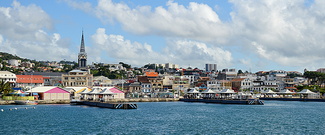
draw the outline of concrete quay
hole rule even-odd
[[[124,99],[111,99],[104,102],[108,102],[113,103],[130,102],[174,102],[179,101],[179,98],[126,98]],[[38,104],[70,104],[70,100],[34,100],[38,102]],[[15,103],[13,100],[8,101],[4,100],[0,100],[0,105],[11,105]]]
[[[35,101],[39,103],[37,104],[70,104],[70,100],[36,100]],[[1,100],[0,103],[0,105],[12,105],[16,103],[12,100],[7,101],[5,100]]]
[[[112,99],[105,101],[108,102],[172,102],[179,101],[179,98],[126,98],[124,99]]]

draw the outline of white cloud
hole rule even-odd
[[[122,61],[130,64],[136,66],[142,66],[148,63],[172,63],[179,64],[182,66],[187,66],[189,65],[197,67],[202,67],[206,63],[216,62],[223,66],[229,66],[231,62],[232,58],[231,53],[215,46],[210,48],[204,43],[187,40],[172,40],[168,41],[168,45],[164,49],[164,51],[160,52],[156,52],[152,50],[152,46],[146,43],[142,44],[137,42],[132,42],[129,40],[124,39],[124,37],[120,35],[107,35],[104,28],[99,28],[96,33],[92,36],[92,40],[94,43],[94,48],[98,48],[97,52],[97,56],[103,53],[108,57],[116,59],[115,63],[116,62]]]
[[[230,52],[217,47],[210,47],[204,43],[195,41],[187,40],[170,40],[166,48],[164,49],[164,53],[168,55],[173,62],[178,63],[184,66],[186,66],[190,65],[196,67],[202,68],[203,65],[207,63],[218,63],[218,67],[226,67],[231,66],[232,58],[233,60],[232,55]]]
[[[311,65],[325,66],[325,65],[319,62],[325,60],[323,53],[325,49],[324,41],[325,29],[324,25],[325,19],[324,2],[320,0],[315,0],[310,6],[305,5],[305,0],[288,0],[284,1],[274,0],[263,1],[229,0],[233,5],[233,11],[231,14],[233,20],[222,22],[218,15],[209,5],[192,2],[187,6],[181,5],[173,1],[168,1],[165,7],[138,6],[135,8],[130,8],[126,3],[116,3],[109,0],[100,0],[95,8],[97,17],[101,19],[105,22],[119,22],[125,30],[140,35],[158,35],[167,38],[183,38],[195,41],[200,41],[218,46],[237,46],[244,49],[237,52],[232,52],[233,54],[240,53],[254,53],[261,58],[253,61],[258,61],[263,58],[268,63],[272,62],[284,66],[295,66],[307,67]],[[244,59],[257,59],[254,57],[248,57]],[[208,50],[213,49],[211,45]],[[187,44],[189,48],[193,47]]]
[[[125,40],[123,36],[119,35],[107,35],[104,28],[98,28],[96,34],[92,35],[92,39],[94,48],[96,48],[99,50],[96,52],[102,52],[96,54],[101,55],[99,54],[103,53],[108,57],[116,59],[115,63],[116,62],[122,61],[134,65],[141,65],[151,62],[156,62],[157,60],[161,60],[165,58],[163,58],[156,52],[152,50],[150,45],[146,44],[142,44],[137,42],[132,42],[129,40]]]
[[[275,62],[281,65],[288,66],[306,66],[313,64],[324,66],[324,65],[317,62],[321,60],[325,60],[323,53],[325,49],[324,43],[325,41],[324,37],[325,33],[324,28],[325,14],[317,14],[324,11],[324,8],[318,6],[320,1],[318,1],[310,7],[305,6],[304,0],[294,0],[278,1],[274,0],[264,1],[247,1],[233,0],[234,7],[235,11],[232,13],[233,25],[238,31],[237,31],[239,39],[244,39],[246,45],[251,47],[252,51],[254,51],[261,57]]]
[[[157,7],[153,9],[149,6],[139,6],[136,8],[132,9],[127,5],[123,3],[115,3],[110,0],[99,0],[98,4],[96,8],[96,12],[97,17],[101,18],[105,22],[111,22],[115,20],[122,24],[122,27],[126,30],[136,34],[143,35],[148,35],[153,34],[166,37],[177,37],[190,38],[196,40],[208,41],[218,43],[225,43],[227,40],[230,33],[228,24],[222,23],[218,16],[211,7],[205,4],[201,4],[194,2],[190,2],[188,6],[186,7],[172,1],[168,1],[166,5],[168,8],[161,7]]]
[[[55,33],[53,34],[49,34],[45,31],[52,29],[53,25],[52,20],[46,12],[39,7],[35,5],[22,6],[19,2],[14,1],[11,7],[0,7],[0,35],[1,39],[0,46],[0,51],[11,53],[19,56],[32,59],[43,60],[61,60],[65,59],[69,60],[76,55],[71,54],[68,49],[68,42],[61,39],[60,34]]]

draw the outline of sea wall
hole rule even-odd
[[[179,101],[179,98],[131,98],[127,98],[123,99],[111,99],[105,102],[113,102],[111,103],[118,102],[170,102]],[[37,104],[70,104],[70,100],[35,100],[39,103]],[[7,105],[14,104],[14,101],[10,100],[9,101],[1,100],[0,103],[0,105]]]
[[[179,98],[126,98],[124,99],[111,99],[105,102],[170,102],[179,101]]]

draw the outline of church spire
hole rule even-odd
[[[83,52],[85,53],[85,49],[84,40],[83,30],[82,32],[81,45],[80,49],[80,53],[84,53]]]
[[[80,51],[78,55],[78,65],[79,69],[83,69],[86,68],[87,64],[87,53],[85,52],[85,48],[84,39],[83,30],[82,32],[82,36],[81,40]]]

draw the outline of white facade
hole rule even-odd
[[[195,75],[184,75],[183,77],[188,79],[190,83],[190,84],[194,84],[195,80]]]
[[[141,91],[145,93],[150,93],[152,88],[151,85],[151,83],[142,83],[141,86]]]
[[[12,66],[19,66],[21,62],[21,60],[11,59],[9,61],[8,59],[8,64],[10,64]]]
[[[17,79],[15,74],[8,71],[0,71],[0,80],[6,82],[12,83],[16,83],[16,79]]]

